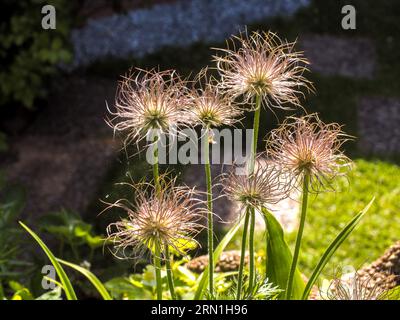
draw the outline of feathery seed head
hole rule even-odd
[[[310,191],[318,192],[331,187],[335,177],[345,175],[344,168],[350,168],[352,163],[340,150],[342,144],[351,138],[341,130],[341,126],[335,123],[329,124],[324,124],[315,113],[300,118],[290,117],[277,129],[273,130],[270,134],[267,144],[268,152],[272,159],[280,165],[291,177],[294,186],[297,187],[299,181],[306,172],[310,178]]]
[[[382,286],[375,282],[371,276],[367,276],[361,277],[357,271],[353,273],[344,275],[340,277],[335,277],[330,283],[325,294],[324,292],[321,293],[326,295],[326,300],[381,300],[386,298],[390,296],[389,291]]]
[[[127,213],[128,217],[115,223],[110,224],[107,228],[108,237],[114,244],[117,256],[125,258],[130,256],[126,252],[129,248],[134,256],[141,256],[148,250],[152,251],[155,247],[156,243],[159,244],[162,250],[167,246],[172,247],[178,254],[183,254],[188,245],[193,243],[195,235],[199,232],[202,227],[199,221],[202,218],[203,210],[201,201],[194,189],[191,189],[185,186],[174,187],[175,180],[172,180],[157,193],[154,186],[150,185],[144,190],[134,186],[136,193],[136,200],[134,205],[122,200],[116,202],[109,206],[123,209]]]
[[[224,192],[228,198],[240,204],[242,208],[249,207],[254,207],[258,208],[263,207],[269,208],[272,205],[277,203],[283,199],[288,197],[289,188],[277,165],[271,162],[258,160],[253,174],[238,174],[235,169],[221,180],[224,188]]]
[[[285,108],[282,104],[289,103],[296,105],[300,105],[298,94],[302,94],[299,88],[303,87],[309,90],[313,88],[311,83],[303,77],[308,61],[303,57],[303,53],[294,51],[295,42],[289,43],[280,39],[275,33],[269,32],[258,33],[254,32],[249,36],[246,31],[237,36],[231,37],[231,50],[228,42],[228,49],[216,49],[222,53],[222,56],[214,56],[214,60],[217,64],[217,68],[221,76],[222,80],[219,86],[223,91],[235,96],[244,95],[244,103],[250,103],[255,96],[260,96],[265,106],[270,107]],[[236,42],[239,42],[239,48],[236,50]]]
[[[225,125],[231,125],[238,121],[236,118],[242,114],[241,110],[232,102],[233,99],[228,95],[222,94],[217,86],[216,80],[211,76],[207,76],[207,67],[199,72],[194,83],[199,86],[192,88],[189,93],[189,104],[188,111],[194,124],[200,124],[205,127],[217,127]]]
[[[188,120],[184,115],[184,107],[186,103],[185,92],[186,91],[185,82],[178,76],[174,70],[170,70],[159,72],[153,70],[149,71],[144,71],[137,68],[137,72],[128,75],[120,82],[116,98],[116,112],[110,112],[113,117],[108,122],[115,132],[122,132],[126,133],[125,145],[131,142],[138,142],[142,140],[153,130],[160,133],[167,133],[179,126],[187,125]]]

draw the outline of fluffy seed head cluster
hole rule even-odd
[[[303,56],[302,52],[298,52],[294,51],[295,42],[291,43],[282,40],[275,34],[271,32],[265,32],[261,33],[253,32],[250,36],[245,32],[238,36],[232,37],[227,49],[216,49],[223,54],[220,56],[214,56],[221,79],[220,88],[224,91],[234,96],[243,95],[245,103],[250,103],[255,96],[260,96],[264,104],[269,107],[285,108],[284,104],[289,103],[299,106],[299,101],[298,94],[302,94],[300,88],[312,89],[312,84],[303,77],[308,62]],[[235,48],[238,41],[240,48]]]
[[[247,174],[244,172],[237,173],[237,170],[234,170],[230,173],[224,176],[222,180],[224,191],[228,198],[241,205],[241,207],[254,207],[259,208],[262,206],[268,208],[272,205],[277,203],[283,199],[288,197],[289,185],[285,180],[278,167],[273,163],[262,161],[259,159],[252,174]]]
[[[328,300],[379,300],[384,299],[390,294],[383,287],[378,285],[372,278],[368,278],[362,277],[356,272],[355,273],[350,275],[351,276],[338,277],[332,280],[327,291],[326,295]]]
[[[142,140],[153,131],[160,133],[167,133],[178,126],[187,124],[188,119],[184,117],[184,107],[186,103],[185,92],[185,82],[172,70],[158,72],[153,70],[149,71],[138,70],[127,76],[120,82],[115,102],[116,112],[110,112],[113,117],[108,122],[115,132],[123,132],[126,134],[125,145],[131,142],[138,142]]]
[[[196,124],[200,124],[204,127],[217,127],[225,125],[232,125],[239,120],[236,118],[242,114],[241,110],[232,102],[232,98],[228,95],[221,93],[216,83],[216,80],[211,76],[207,76],[207,67],[200,72],[196,78],[195,83],[198,87],[193,88],[189,93],[189,105],[188,112],[193,123]]]
[[[341,145],[351,137],[343,133],[341,126],[335,123],[331,124],[324,124],[315,113],[299,118],[290,117],[277,129],[272,131],[268,140],[267,146],[270,157],[275,161],[280,164],[283,170],[287,172],[291,178],[293,186],[297,187],[299,182],[306,172],[309,176],[310,180],[310,191],[320,191],[333,187],[334,178],[346,174],[346,169],[351,167],[351,162],[340,150]]]
[[[128,215],[126,219],[110,224],[107,228],[108,238],[113,242],[117,257],[126,258],[130,256],[136,257],[143,255],[146,251],[154,249],[156,244],[160,245],[162,251],[167,246],[171,247],[179,253],[184,255],[184,250],[189,243],[193,243],[195,235],[199,232],[202,227],[199,221],[201,219],[203,211],[199,198],[194,190],[184,186],[175,187],[172,181],[168,187],[164,185],[160,192],[157,193],[154,186],[149,186],[144,190],[135,187],[136,192],[134,205],[121,200],[109,206],[123,209]]]

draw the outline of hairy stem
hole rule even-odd
[[[265,224],[265,278],[268,278],[268,248],[269,242],[268,225],[268,221],[265,215],[263,215],[264,220]],[[265,209],[265,208],[266,207],[262,208]]]
[[[292,298],[293,285],[294,277],[297,266],[298,259],[300,250],[302,237],[305,223],[307,209],[308,199],[308,195],[309,183],[310,177],[308,173],[305,173],[303,178],[302,201],[300,221],[299,227],[296,239],[295,248],[294,252],[287,285],[286,292],[286,299],[289,300]]]
[[[159,176],[158,149],[158,136],[155,136],[153,142],[154,140],[154,158],[153,171],[153,175],[156,191],[157,195],[158,194],[161,192],[161,188],[160,183]]]
[[[255,279],[255,263],[254,246],[254,242],[255,222],[255,208],[251,206],[250,211],[250,219],[249,240],[249,292],[252,292],[253,286]]]
[[[258,139],[259,127],[261,109],[261,98],[257,94],[256,99],[256,107],[254,115],[253,130],[253,136],[251,154],[249,172],[251,176],[254,172],[255,165],[255,161],[257,150]]]
[[[155,245],[155,250],[154,261],[156,281],[157,300],[162,300],[162,289],[161,266],[161,250],[160,245],[156,240]],[[154,153],[153,176],[156,190],[156,194],[159,194],[161,192],[161,188],[159,178],[158,152],[158,136],[155,136],[153,142],[154,140]]]
[[[169,289],[171,295],[171,299],[176,301],[176,297],[174,285],[173,274],[171,266],[171,257],[169,252],[169,248],[167,244],[165,244],[165,256],[166,266],[167,278]]]
[[[156,284],[157,300],[162,300],[162,287],[161,268],[161,250],[160,245],[156,240],[155,245],[154,264],[155,270]]]
[[[258,140],[259,127],[261,107],[261,98],[258,94],[256,97],[255,107],[256,107],[254,115],[253,130],[253,136],[251,154],[250,162],[249,167],[249,176],[254,174]],[[250,209],[250,216],[251,214],[249,233],[250,233],[249,238],[249,289],[251,290],[253,286],[254,276],[255,278],[255,272],[254,243],[255,221],[255,209],[254,207]],[[244,231],[244,233],[248,233],[247,228]]]
[[[244,227],[242,237],[241,250],[240,261],[238,279],[237,294],[236,298],[238,299],[236,300],[240,300],[242,295],[243,273],[245,261],[246,248],[247,236],[247,232],[249,223],[250,215],[250,211],[248,207],[246,210],[245,216]]]
[[[208,220],[208,245],[209,267],[209,290],[211,297],[213,294],[213,290],[214,264],[213,253],[214,249],[213,238],[213,219],[212,186],[212,182],[210,162],[210,157],[209,152],[210,146],[209,128],[207,127],[206,135],[204,141],[204,146],[205,168],[206,179],[207,191],[207,206],[208,212],[207,216]]]

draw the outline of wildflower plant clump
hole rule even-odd
[[[278,162],[291,178],[291,182],[294,187],[300,187],[302,194],[302,202],[299,231],[297,235],[296,243],[293,260],[289,276],[286,294],[287,299],[290,299],[292,291],[293,279],[297,264],[305,221],[308,201],[308,195],[310,191],[320,192],[332,187],[336,177],[346,173],[341,168],[349,168],[351,163],[349,159],[340,151],[340,148],[346,140],[348,136],[341,131],[341,127],[337,124],[333,124],[327,125],[320,121],[317,115],[309,115],[301,118],[289,118],[284,122],[280,128],[272,131],[268,144],[269,151],[272,159]]]
[[[308,299],[322,271],[334,253],[349,236],[372,204],[373,200],[361,211],[354,216],[325,250],[311,275],[303,275],[298,267],[303,232],[306,221],[309,194],[335,190],[336,177],[345,176],[352,163],[341,150],[344,143],[351,138],[343,132],[340,124],[324,124],[315,113],[298,117],[289,116],[272,132],[263,134],[267,141],[266,150],[258,154],[260,114],[263,105],[267,113],[277,108],[286,110],[297,108],[297,113],[306,111],[301,105],[306,92],[313,91],[313,84],[305,78],[308,62],[302,52],[295,51],[295,44],[280,39],[274,32],[246,32],[229,39],[227,48],[218,49],[214,59],[218,78],[210,75],[209,68],[205,68],[191,81],[181,78],[176,71],[136,70],[123,78],[118,89],[114,109],[108,122],[115,132],[123,135],[124,146],[135,144],[139,152],[150,149],[153,176],[150,182],[133,185],[132,199],[123,199],[108,204],[108,208],[119,208],[123,218],[107,226],[107,234],[115,255],[121,258],[134,258],[149,256],[154,272],[155,283],[152,293],[159,300],[164,298],[179,299],[183,296],[175,291],[176,273],[186,275],[185,283],[193,283],[192,292],[184,297],[193,299],[231,297],[237,299]],[[221,176],[222,194],[241,208],[238,220],[217,244],[214,234],[213,181],[211,174],[211,147],[214,143],[213,129],[238,125],[245,111],[249,111],[253,118],[251,149],[243,168],[232,166],[232,171]],[[202,153],[206,182],[206,194],[185,186],[178,186],[176,177],[167,178],[167,174],[159,172],[158,145],[163,134],[178,133],[188,129],[200,128],[202,132]],[[292,195],[294,189],[301,191],[300,217],[294,251],[286,244],[282,227],[274,216],[274,206]],[[196,281],[185,266],[174,261],[174,256],[184,256],[198,244],[196,236],[206,228],[208,264]],[[239,271],[222,276],[214,271],[222,252],[242,226]],[[265,220],[266,274],[258,271],[255,243],[256,213]],[[99,281],[94,283],[103,297],[109,297]],[[163,273],[166,274],[169,295],[163,292]],[[221,279],[228,283],[226,292],[220,293]],[[64,288],[72,288],[64,277]],[[75,297],[74,292],[69,292],[68,297]]]

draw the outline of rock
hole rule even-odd
[[[74,48],[74,61],[68,68],[88,65],[94,61],[110,57],[119,58],[126,58],[132,56],[140,57],[158,50],[165,46],[184,47],[198,42],[213,43],[223,41],[228,37],[239,32],[249,23],[261,21],[268,17],[280,15],[287,16],[292,14],[299,8],[309,4],[310,0],[249,0],[245,1],[239,0],[182,0],[166,4],[158,4],[151,7],[129,11],[125,14],[117,14],[93,20],[89,20],[83,28],[72,30],[71,41]]]
[[[337,300],[344,300],[348,299],[357,300],[374,300],[378,298],[385,298],[387,291],[399,285],[400,285],[400,240],[393,245],[378,259],[369,265],[353,273],[346,274],[337,279],[334,279],[331,283],[329,296]],[[387,263],[389,259],[391,262]]]
[[[240,252],[235,250],[231,251],[226,251],[221,254],[219,259],[217,262],[215,270],[217,272],[227,272],[238,271],[240,263]],[[199,273],[203,272],[208,265],[208,255],[204,255],[193,259],[186,264],[186,267],[193,272]],[[246,266],[248,262],[248,253],[246,253],[245,261]]]

